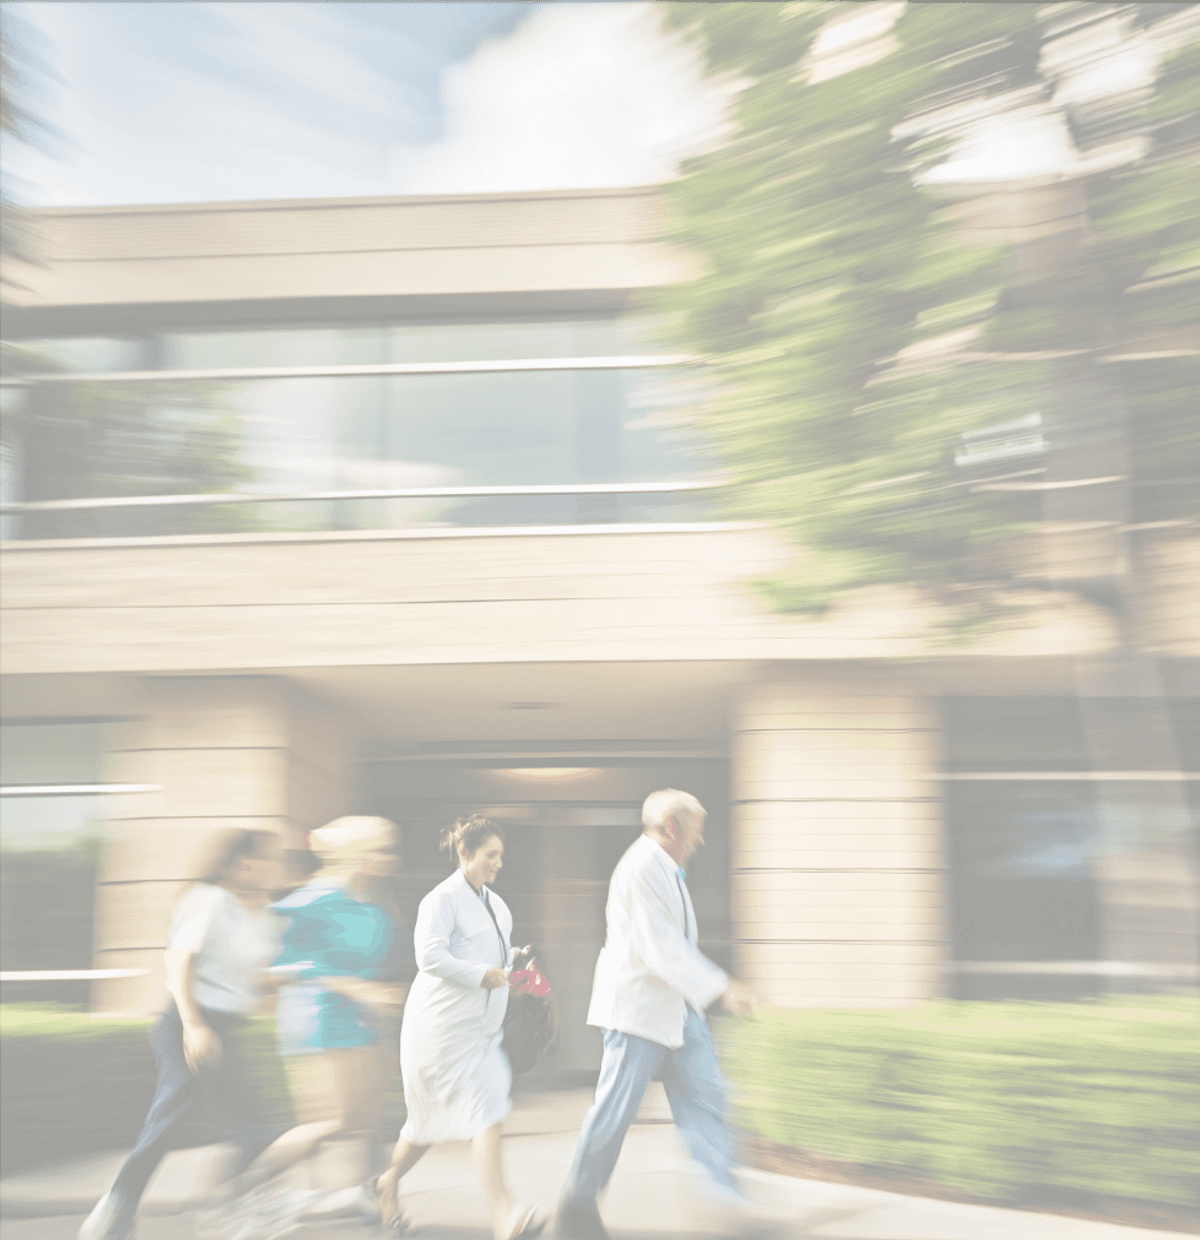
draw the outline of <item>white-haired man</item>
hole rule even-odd
[[[588,1023],[604,1030],[602,1065],[594,1103],[584,1120],[575,1157],[558,1211],[558,1233],[569,1240],[603,1240],[607,1235],[596,1200],[613,1173],[627,1129],[636,1115],[649,1083],[661,1074],[673,1116],[694,1159],[703,1168],[716,1196],[735,1206],[744,1202],[733,1173],[732,1146],[724,1118],[725,1093],[704,1011],[719,1000],[732,1014],[745,1014],[753,1007],[750,993],[698,950],[695,912],[685,882],[685,866],[702,843],[706,811],[693,795],[670,788],[650,794],[643,807],[644,833],[627,851],[612,874],[606,911],[607,937],[596,967]]]

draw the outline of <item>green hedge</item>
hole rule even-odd
[[[718,1038],[740,1128],[752,1138],[850,1163],[898,1171],[980,1197],[1012,1204],[1045,1203],[1100,1196],[1200,1208],[1200,1001],[1195,996],[1064,1004],[936,1002],[903,1012],[772,1011],[743,1022],[724,1021]]]
[[[154,1092],[155,1062],[149,1040],[152,1020],[95,1019],[82,1009],[60,1005],[0,1003],[0,1100],[0,1140],[6,1173],[42,1162],[97,1151],[130,1148],[138,1133]],[[282,1128],[291,1122],[291,1106],[284,1070],[274,1051],[273,1020],[256,1020],[250,1034],[251,1053],[257,1058],[273,1122]],[[178,1134],[179,1147],[208,1144],[223,1139],[221,1117],[203,1106]],[[403,1115],[402,1096],[397,1078],[385,1107],[388,1126],[398,1131]]]

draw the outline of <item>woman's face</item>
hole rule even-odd
[[[476,889],[483,885],[493,883],[503,864],[504,845],[498,836],[492,835],[483,841],[474,852],[468,855],[461,847],[459,851],[460,863],[466,877]]]
[[[230,885],[241,891],[256,892],[269,892],[277,886],[279,881],[278,860],[275,854],[268,852],[263,855],[245,855],[235,862],[230,871]]]

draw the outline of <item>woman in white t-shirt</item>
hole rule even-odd
[[[195,881],[175,903],[164,960],[170,1001],[151,1034],[158,1070],[155,1095],[140,1136],[114,1184],[81,1227],[79,1240],[125,1240],[132,1232],[138,1204],[149,1180],[169,1148],[180,1123],[195,1107],[204,1085],[214,1092],[229,1117],[239,1154],[234,1171],[241,1171],[270,1145],[277,1133],[264,1125],[265,1110],[252,1065],[247,1060],[242,1035],[260,1000],[260,978],[278,950],[267,907],[277,868],[277,839],[272,832],[228,828],[213,837]]]

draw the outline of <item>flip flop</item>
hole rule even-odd
[[[401,1208],[399,1201],[399,1179],[392,1179],[389,1187],[382,1184],[387,1172],[368,1181],[366,1187],[375,1200],[380,1214],[380,1224],[385,1232],[397,1237],[407,1235],[411,1229],[411,1221]]]
[[[539,1218],[535,1207],[531,1206],[523,1209],[519,1207],[514,1210],[512,1217],[513,1223],[509,1235],[509,1240],[531,1240],[541,1234],[546,1224],[546,1218]]]

